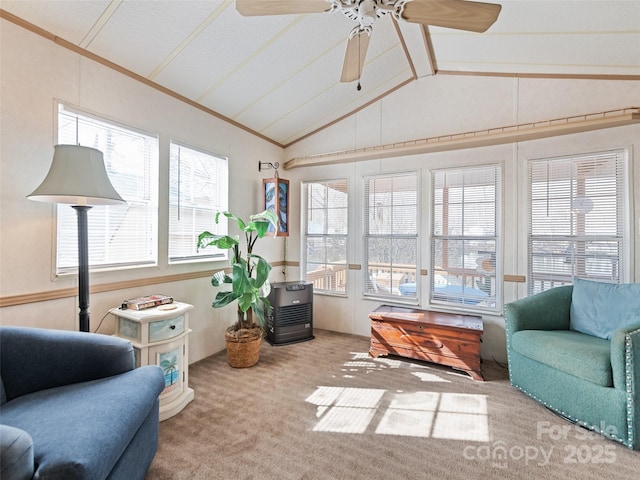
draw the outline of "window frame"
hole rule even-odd
[[[420,280],[420,263],[421,249],[420,243],[421,221],[421,195],[422,183],[420,170],[410,170],[412,171],[392,172],[364,176],[362,183],[363,213],[362,220],[362,237],[363,255],[362,259],[363,269],[363,289],[362,294],[364,298],[415,305],[419,304]],[[389,180],[399,177],[411,177],[415,177],[415,234],[371,234],[369,230],[369,181],[373,179],[385,179]],[[415,291],[410,295],[393,293],[395,282],[393,276],[393,261],[389,263],[390,277],[390,293],[375,291],[368,291],[368,286],[376,281],[370,279],[369,268],[368,242],[371,238],[395,240],[410,240],[415,242],[415,267],[411,274],[404,272],[402,277],[397,284],[402,286],[401,282],[406,273],[408,280],[413,276],[413,282],[404,283],[415,283]]]
[[[118,188],[117,172],[112,172],[110,165],[110,149],[97,145],[95,140],[90,144],[80,142],[79,123],[83,121],[92,122],[96,125],[144,138],[145,144],[143,165],[139,167],[144,170],[143,179],[149,178],[144,182],[143,195],[148,196],[148,200],[133,199],[121,188],[118,192],[127,203],[120,205],[111,205],[93,206],[88,214],[89,228],[89,268],[90,272],[109,271],[158,266],[159,215],[159,136],[144,130],[82,109],[61,101],[55,101],[55,135],[57,144],[67,144],[71,142],[61,139],[63,115],[75,118],[74,143],[96,148],[102,152],[107,173],[115,188]],[[147,252],[146,258],[139,260],[102,261],[98,262],[94,261],[97,249],[90,239],[96,235],[96,230],[92,223],[98,221],[96,212],[100,212],[105,223],[118,223],[117,216],[124,222],[128,211],[132,208],[132,204],[144,205],[147,212],[144,237],[148,238],[141,249]],[[67,205],[57,204],[56,211],[53,256],[55,277],[60,277],[77,274],[78,269],[77,248],[77,222],[76,213]],[[61,248],[68,250],[72,242],[74,246],[71,253],[61,253]],[[60,255],[66,255],[69,259],[65,262],[61,262]],[[99,142],[105,142],[101,137]]]
[[[303,230],[301,233],[301,247],[303,260],[302,265],[302,274],[305,280],[310,281],[314,283],[314,293],[335,296],[346,297],[348,294],[349,283],[348,279],[349,265],[349,253],[350,231],[349,227],[350,217],[350,204],[349,183],[348,178],[338,178],[327,180],[308,180],[302,181],[301,190],[302,200]],[[346,197],[345,207],[346,217],[345,225],[346,225],[345,233],[337,234],[326,233],[328,213],[324,215],[324,223],[325,231],[320,233],[309,233],[309,211],[310,211],[308,191],[309,185],[314,184],[321,184],[327,189],[329,184],[344,184]],[[344,248],[345,260],[344,264],[337,262],[309,262],[308,253],[309,239],[343,240],[344,244]],[[307,269],[309,263],[325,265],[325,269],[328,270],[327,265],[344,265],[344,271],[343,275],[339,275],[344,285],[344,290],[318,288],[319,283],[314,282],[313,279],[309,279]],[[330,207],[328,204],[320,210],[328,211]],[[327,283],[331,284],[330,279]],[[336,278],[333,282],[337,282]]]
[[[210,247],[199,253],[197,249],[197,239],[199,234],[206,231],[219,235],[226,235],[228,231],[228,223],[225,216],[217,225],[215,221],[215,214],[220,211],[228,211],[229,189],[229,161],[227,157],[207,151],[172,139],[169,143],[169,167],[167,200],[168,208],[167,237],[167,260],[169,265],[187,263],[196,263],[223,260],[228,259],[228,251]],[[173,177],[174,147],[178,148],[178,156],[181,148],[187,150],[189,154],[193,154],[211,158],[217,165],[213,166],[217,170],[223,163],[222,175],[216,179],[219,183],[218,187],[222,191],[217,195],[220,205],[209,208],[193,205],[185,209],[191,208],[193,214],[198,210],[211,214],[210,222],[200,229],[193,223],[193,247],[196,251],[195,254],[187,255],[172,256],[172,245],[171,240],[173,235],[180,235],[172,230],[174,219],[174,200],[173,191],[175,179]],[[177,198],[177,208],[180,209],[181,199]],[[178,163],[178,183],[180,180],[180,167]],[[177,186],[178,198],[180,195],[180,185]],[[215,180],[210,180],[212,184]]]
[[[502,240],[503,194],[503,170],[501,164],[480,164],[434,169],[430,171],[431,178],[430,185],[430,212],[431,222],[429,235],[430,243],[430,277],[428,293],[428,304],[435,307],[485,313],[499,313],[502,308],[503,287],[502,274],[503,268],[502,264],[503,250]],[[455,235],[436,234],[436,191],[436,175],[440,173],[459,173],[463,175],[482,170],[493,170],[494,178],[493,184],[488,183],[484,186],[494,185],[493,203],[495,207],[493,225],[495,230],[493,235],[466,235],[464,219],[462,219],[462,234]],[[477,251],[475,272],[466,272],[471,270],[464,267],[465,259],[463,253],[462,266],[462,279],[463,283],[461,301],[450,301],[445,294],[440,298],[436,298],[436,266],[437,256],[435,250],[439,239],[444,243],[448,241],[473,242],[493,242],[495,248],[493,252],[489,250]],[[475,303],[478,299],[475,293],[475,289],[487,293],[485,289],[487,280],[489,281],[489,289],[494,292],[492,297],[489,293],[490,305],[482,305],[482,301]],[[473,290],[469,296],[464,296],[464,291],[467,287],[467,276],[472,281],[468,288]],[[475,202],[461,202],[464,218],[464,206]],[[464,189],[468,184],[463,181],[459,188]],[[475,278],[484,275],[480,286],[480,280]]]
[[[598,260],[600,256],[585,253],[582,259],[575,246],[567,249],[572,263],[568,274],[559,271],[549,272],[545,278],[539,273],[533,271],[533,243],[537,241],[577,243],[582,243],[585,249],[590,242],[615,242],[619,244],[617,257],[617,282],[610,283],[622,283],[630,281],[632,271],[630,263],[632,243],[631,239],[632,231],[629,206],[631,200],[630,177],[630,152],[628,148],[614,148],[594,152],[570,154],[562,156],[528,159],[526,180],[527,184],[527,229],[526,242],[527,294],[530,295],[557,286],[573,284],[573,279],[577,277],[583,279],[608,282],[616,277],[588,275],[586,271],[576,272],[581,266],[573,263],[576,258],[585,269],[587,257]],[[548,169],[551,164],[570,164],[571,171],[568,202],[570,202],[569,221],[571,229],[586,228],[585,217],[594,208],[592,202],[587,212],[580,211],[580,206],[575,207],[575,200],[587,196],[583,191],[587,183],[581,184],[576,169],[581,162],[583,168],[589,163],[608,156],[615,163],[614,182],[616,186],[615,194],[616,234],[587,235],[585,231],[584,234],[534,234],[533,206],[533,166],[546,163]],[[538,289],[536,285],[537,281],[546,282],[550,285],[545,288],[544,283]],[[548,191],[550,181],[548,177],[546,182]],[[547,204],[555,198],[547,199]]]

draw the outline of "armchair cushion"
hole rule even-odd
[[[614,331],[638,320],[638,302],[640,298],[640,283],[630,284],[615,284],[591,281],[575,278],[570,313],[570,329],[604,339],[611,339]]]
[[[514,351],[553,368],[586,380],[592,383],[608,387],[613,386],[613,378],[610,353],[611,349],[610,341],[572,331],[559,331],[525,330],[514,333],[512,339],[512,347]]]
[[[52,388],[20,397],[2,406],[2,421],[28,431],[37,447],[35,451],[35,461],[38,466],[38,473],[43,476],[49,475],[53,478],[106,478],[133,438],[152,409],[157,408],[157,397],[164,384],[162,373],[156,366],[146,366],[118,375],[103,379]],[[65,435],[60,431],[65,427],[73,431],[73,435]],[[69,421],[76,426],[69,426]]]

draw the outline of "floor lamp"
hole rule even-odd
[[[114,188],[109,179],[104,164],[102,152],[92,148],[75,145],[56,145],[52,162],[48,174],[38,188],[26,198],[36,201],[71,205],[77,212],[78,236],[78,276],[79,314],[79,331],[90,332],[89,295],[88,227],[87,222],[87,212],[92,206],[124,203],[125,202]]]

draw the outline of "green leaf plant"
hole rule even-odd
[[[221,215],[235,221],[239,230],[244,234],[247,256],[243,256],[240,246],[240,237],[232,237],[228,235],[215,235],[207,231],[201,233],[198,237],[198,249],[213,246],[223,250],[231,250],[231,271],[225,270],[220,270],[213,275],[211,282],[214,287],[230,286],[231,290],[219,290],[212,304],[213,308],[221,308],[237,300],[238,313],[237,322],[233,325],[232,330],[250,329],[259,326],[265,328],[265,311],[270,310],[271,306],[268,297],[270,289],[268,277],[272,267],[265,259],[252,252],[258,238],[263,238],[271,225],[277,229],[277,217],[274,212],[266,210],[261,213],[251,215],[248,222],[229,212],[218,212],[215,217],[215,223],[219,223]],[[253,313],[257,316],[258,325],[254,324]]]

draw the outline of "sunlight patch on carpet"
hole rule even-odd
[[[394,394],[388,408],[410,410],[436,411],[438,404],[440,394],[436,392],[430,392],[421,391],[417,392],[406,392]]]
[[[386,390],[380,389],[350,388],[344,388],[340,396],[336,399],[335,404],[337,406],[348,407],[371,408],[377,408]]]
[[[344,433],[364,433],[376,412],[377,409],[348,407],[336,407],[330,409],[326,415],[319,421],[313,429],[313,431]]]
[[[392,392],[382,389],[321,386],[305,400],[316,406],[316,416],[319,420],[312,431],[343,433],[365,433],[378,411],[382,415],[375,429],[376,434],[474,441],[489,441],[488,411],[486,395],[422,391],[411,392],[401,391]]]
[[[373,360],[377,363],[383,365],[384,365],[390,368],[399,368],[402,364],[402,362],[398,360],[386,358],[384,357],[379,357]]]
[[[321,419],[312,430],[317,431],[345,433],[364,433],[377,410],[385,390],[381,389],[369,389],[320,386],[313,394],[308,397],[306,401],[317,406],[316,417]]]
[[[345,362],[344,367],[363,367],[369,369],[392,368],[400,368],[403,364],[400,360],[383,357],[374,358],[369,353],[361,352],[349,352],[352,357],[351,361]]]
[[[375,431],[377,434],[396,435],[418,437],[428,438],[430,436],[431,426],[433,422],[434,412],[429,412],[388,408],[385,412],[384,415]]]
[[[343,392],[345,388],[339,387],[322,386],[317,388],[315,392],[306,399],[306,402],[316,405],[321,406],[331,406],[342,392]]]
[[[435,421],[433,433],[434,438],[485,442],[489,441],[488,423],[486,415],[439,412]]]
[[[330,406],[332,405],[344,407],[371,408],[377,408],[380,401],[386,390],[380,389],[349,388],[341,387],[337,387],[321,386],[305,400],[308,402],[320,406]]]
[[[442,393],[441,400],[440,411],[463,413],[487,414],[487,397],[484,395],[471,394],[453,393]]]
[[[443,378],[441,376],[426,372],[412,372],[412,374],[424,382],[440,382],[451,383],[451,381]]]

